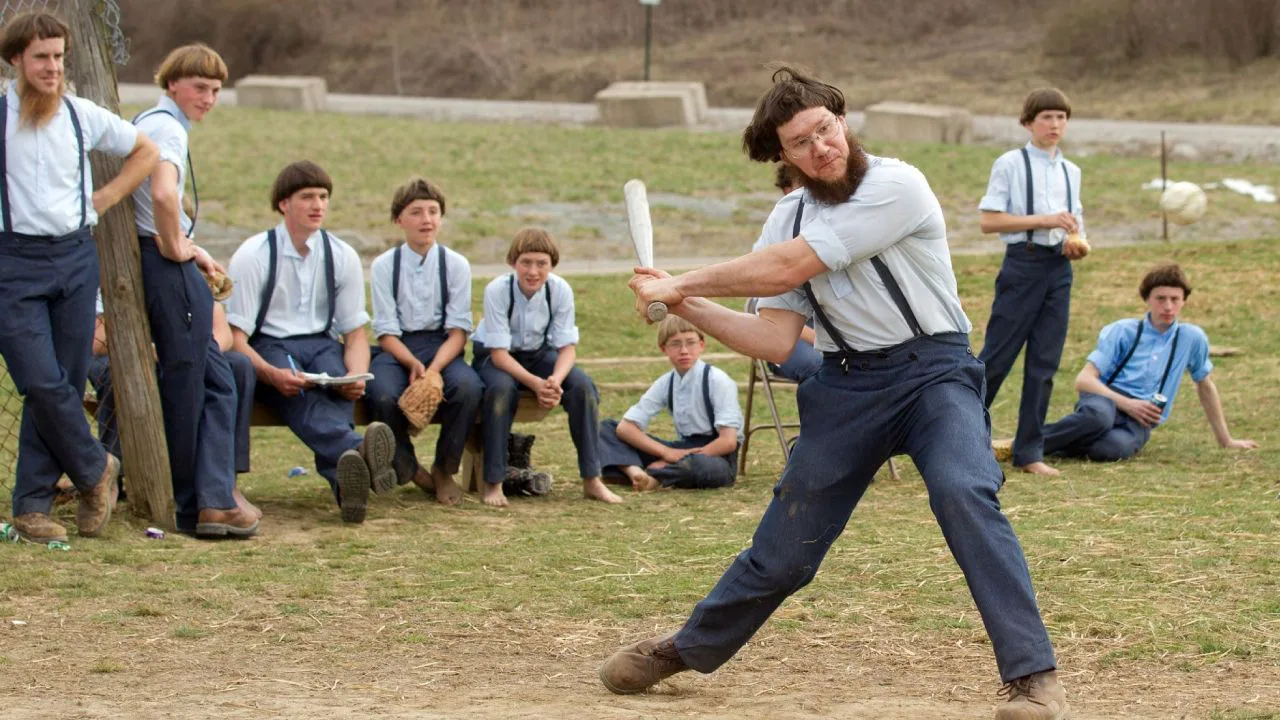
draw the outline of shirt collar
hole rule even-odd
[[[1159,337],[1165,337],[1171,333],[1179,327],[1179,321],[1175,319],[1175,320],[1163,333],[1158,330],[1151,321],[1150,311],[1144,315],[1143,322],[1147,328],[1148,328]]]
[[[283,251],[284,255],[302,260],[306,260],[298,251],[293,244],[291,236],[285,223],[282,222],[276,227],[277,235],[283,239]],[[320,232],[319,229],[309,236],[305,244],[311,251],[308,256],[315,253]]]
[[[424,263],[427,258],[439,243],[433,243],[432,246],[427,249],[425,253],[419,253],[412,248],[407,242],[403,242],[403,247],[412,257],[417,259],[419,263]]]
[[[155,108],[167,111],[175,116],[184,129],[189,131],[191,127],[191,122],[176,103],[166,94],[162,94]]]
[[[676,376],[682,380],[689,377],[700,377],[701,368],[706,364],[703,360],[699,359],[688,371],[682,375],[676,370]]]
[[[6,95],[8,112],[15,115],[20,112],[20,98],[17,92],[17,81],[14,80],[9,83]],[[65,102],[59,104],[58,108],[55,112],[55,116],[65,111]],[[63,98],[69,97],[69,93],[64,93]]]
[[[1050,156],[1048,152],[1034,145],[1032,142],[1028,141],[1025,146],[1026,149],[1032,157],[1036,157],[1050,164],[1054,163],[1064,158],[1064,155],[1060,146],[1056,148],[1053,156]]]

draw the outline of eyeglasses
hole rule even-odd
[[[669,340],[664,346],[667,350],[676,351],[683,349],[690,350],[695,349],[700,345],[702,341],[689,339],[684,341],[676,340]]]
[[[831,144],[842,128],[842,118],[833,115],[816,128],[815,132],[796,140],[784,147],[784,151],[794,160],[798,160],[804,157],[812,155],[820,140],[825,146]]]

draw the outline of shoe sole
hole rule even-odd
[[[369,469],[362,457],[353,450],[341,455],[337,465],[338,484],[342,499],[340,509],[341,521],[348,523],[362,523],[365,519],[371,483]]]
[[[371,479],[371,485],[374,492],[380,494],[390,491],[397,486],[399,478],[393,465],[395,454],[395,436],[389,426],[379,422],[369,424],[364,437],[364,456]]]
[[[222,523],[197,523],[195,533],[196,538],[215,539],[229,538],[236,539],[246,539],[256,535],[260,522],[255,521],[251,526],[244,528]]]
[[[64,535],[57,537],[45,537],[43,538],[29,535],[15,529],[17,539],[26,543],[41,545],[47,545],[52,542],[68,543],[68,536]]]

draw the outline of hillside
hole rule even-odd
[[[750,106],[767,80],[764,63],[781,60],[804,65],[846,89],[853,110],[886,98],[952,104],[983,113],[1014,114],[1027,88],[1051,83],[1068,91],[1080,116],[1280,124],[1280,105],[1274,98],[1275,79],[1280,71],[1280,0],[1079,0],[1068,5],[1042,0],[792,0],[784,6],[762,0],[666,0],[653,13],[652,79],[697,79],[705,83],[712,105]],[[263,0],[206,0],[198,4],[165,0],[119,0],[133,59],[120,75],[128,81],[145,81],[169,47],[194,40],[206,41],[224,53],[235,79],[249,73],[322,74],[333,91],[456,97],[585,101],[612,81],[642,77],[644,49],[644,10],[635,0],[322,0],[304,5]]]

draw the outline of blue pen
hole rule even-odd
[[[299,369],[294,360],[291,354],[286,356],[287,360],[291,369],[296,373],[298,373]],[[305,396],[305,390],[300,390],[300,396]]]

